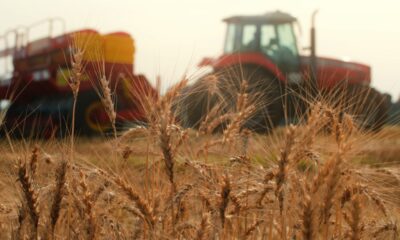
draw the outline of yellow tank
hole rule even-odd
[[[133,38],[128,34],[123,32],[118,32],[102,35],[94,31],[86,31],[84,32],[79,32],[74,34],[73,39],[74,45],[78,48],[84,50],[84,60],[92,62],[97,61],[105,61],[105,63],[128,64],[134,64],[134,53],[135,49],[134,42]]]
[[[83,60],[86,61],[92,62],[97,61],[101,61],[102,57],[103,49],[102,36],[98,33],[96,31],[92,31],[88,30],[90,31],[80,31],[73,34],[72,39],[72,44],[75,48],[83,51]]]
[[[128,34],[121,32],[112,33],[108,34],[102,36],[103,40],[104,59],[107,63],[130,64],[134,64],[134,53],[135,49],[134,42],[133,38]]]
[[[134,54],[135,48],[133,39],[129,34],[122,32],[118,32],[102,35],[96,31],[89,29],[87,30],[79,31],[71,34],[72,46],[83,51],[83,61],[94,63],[100,67],[103,62],[106,64],[124,64],[133,65],[134,61]],[[59,86],[67,86],[67,80],[70,76],[71,73],[69,68],[59,68],[57,71],[56,84]],[[82,81],[89,80],[89,78],[86,74],[82,77]]]

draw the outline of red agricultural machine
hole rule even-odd
[[[79,133],[89,135],[106,131],[111,127],[110,122],[98,94],[99,87],[98,80],[101,74],[107,78],[116,98],[115,103],[118,123],[143,120],[143,112],[136,106],[131,94],[132,88],[136,93],[151,94],[156,93],[145,77],[134,73],[134,40],[130,35],[124,32],[115,32],[103,35],[92,29],[86,29],[68,33],[64,33],[64,23],[58,19],[52,19],[38,23],[49,25],[49,34],[45,37],[30,42],[29,37],[32,30],[37,24],[27,27],[22,27],[6,32],[0,39],[3,43],[3,47],[0,51],[0,58],[4,65],[0,66],[3,70],[0,79],[0,107],[7,111],[4,121],[6,131],[24,135],[34,132],[40,132],[43,136],[66,134],[65,130],[70,126],[73,97],[68,81],[72,70],[70,58],[75,47],[83,49],[83,60],[84,72],[81,82],[76,113],[76,127]],[[61,34],[53,37],[53,32],[56,26],[61,26]]]
[[[370,66],[363,64],[316,56],[316,47],[314,22],[311,31],[310,56],[301,55],[296,35],[297,19],[288,14],[277,11],[255,16],[235,16],[224,19],[228,26],[225,40],[224,53],[217,59],[206,58],[201,62],[200,66],[210,66],[214,71],[188,86],[182,91],[181,98],[174,106],[180,121],[185,127],[198,127],[213,107],[223,105],[218,112],[223,113],[233,108],[243,79],[248,83],[247,92],[250,97],[257,99],[257,111],[245,122],[244,127],[259,132],[267,132],[278,124],[289,121],[307,112],[309,99],[325,98],[343,110],[350,113],[358,120],[363,128],[373,130],[380,130],[388,118],[388,105],[385,97],[370,86],[371,76]],[[65,130],[70,126],[73,97],[68,81],[72,68],[70,58],[76,46],[84,49],[83,61],[85,68],[81,83],[76,112],[76,127],[79,132],[88,135],[107,131],[111,126],[108,116],[98,95],[98,80],[101,72],[110,82],[110,86],[115,92],[117,123],[143,121],[143,109],[140,108],[131,93],[157,96],[155,92],[145,77],[134,73],[134,42],[130,35],[121,31],[103,35],[91,29],[87,29],[53,36],[55,24],[62,21],[53,19],[40,23],[49,25],[49,36],[33,41],[29,40],[31,30],[36,24],[29,27],[22,27],[6,32],[0,39],[0,65],[0,88],[0,126],[2,121],[1,109],[8,109],[3,124],[5,131],[26,135],[32,132],[39,132],[45,135],[65,135]],[[80,40],[72,44],[78,35]]]
[[[308,100],[322,98],[341,108],[345,112],[349,112],[358,120],[362,128],[370,130],[380,130],[386,120],[388,113],[388,105],[385,97],[370,86],[371,78],[371,71],[369,66],[359,63],[342,61],[335,59],[316,56],[316,47],[314,21],[315,12],[312,19],[310,55],[301,55],[296,35],[297,18],[285,13],[277,11],[255,16],[235,16],[224,19],[227,25],[227,29],[223,54],[216,59],[205,58],[200,65],[213,67],[212,73],[203,77],[182,91],[182,96],[177,107],[180,118],[185,126],[198,127],[213,107],[223,104],[220,111],[225,112],[234,106],[236,97],[243,79],[247,81],[248,85],[247,91],[249,96],[257,97],[257,111],[245,122],[244,127],[260,132],[267,132],[275,126],[307,112]],[[210,85],[214,85],[212,92],[210,94]]]

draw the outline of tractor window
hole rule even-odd
[[[262,25],[261,27],[260,46],[262,52],[268,56],[274,59],[275,58],[275,54],[278,49],[278,43],[275,29],[275,25]]]
[[[292,24],[289,23],[285,24],[280,24],[276,25],[276,28],[278,36],[279,44],[279,48],[277,54],[276,62],[283,72],[289,73],[293,72],[297,72],[299,68],[299,58],[296,39],[293,30]]]
[[[293,30],[292,26],[289,22],[289,24],[267,24],[261,25],[260,32],[260,46],[261,52],[271,59],[284,72],[292,72],[297,70],[299,65],[299,59],[296,40]]]
[[[243,50],[253,51],[257,50],[258,46],[257,27],[256,25],[245,25],[243,26],[242,35],[242,46]]]
[[[286,23],[288,24],[283,24],[277,25],[277,30],[279,37],[279,41],[281,48],[285,48],[288,50],[290,50],[292,55],[297,56],[298,54],[297,49],[297,45],[292,26],[290,23]]]
[[[3,85],[7,85],[12,76],[13,70],[12,56],[9,56],[5,57],[0,57],[0,86]]]
[[[225,42],[225,47],[224,52],[226,53],[230,53],[234,52],[235,47],[235,43],[237,26],[233,24],[229,24],[228,27]]]

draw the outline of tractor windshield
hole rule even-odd
[[[246,52],[253,51],[258,51],[259,47],[259,26],[254,24],[238,25],[240,24],[229,24],[226,37],[225,44],[224,53]]]
[[[266,55],[276,63],[283,71],[287,72],[294,71],[298,67],[299,63],[298,51],[297,46],[296,39],[293,31],[292,24],[288,23],[281,24],[273,25],[269,24],[261,25],[260,42],[260,51]]]
[[[224,52],[227,53],[233,53],[235,48],[235,43],[236,35],[235,37],[237,30],[236,32],[237,25],[233,24],[229,24],[227,30],[227,32],[225,42]]]

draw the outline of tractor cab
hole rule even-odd
[[[273,12],[269,12],[263,15],[251,16],[235,16],[224,19],[227,24],[227,31],[225,40],[224,51],[225,55],[231,54],[256,53],[260,53],[270,60],[285,74],[299,72],[300,65],[300,61],[296,37],[294,31],[294,25],[297,21],[297,19],[291,15],[278,11]]]

